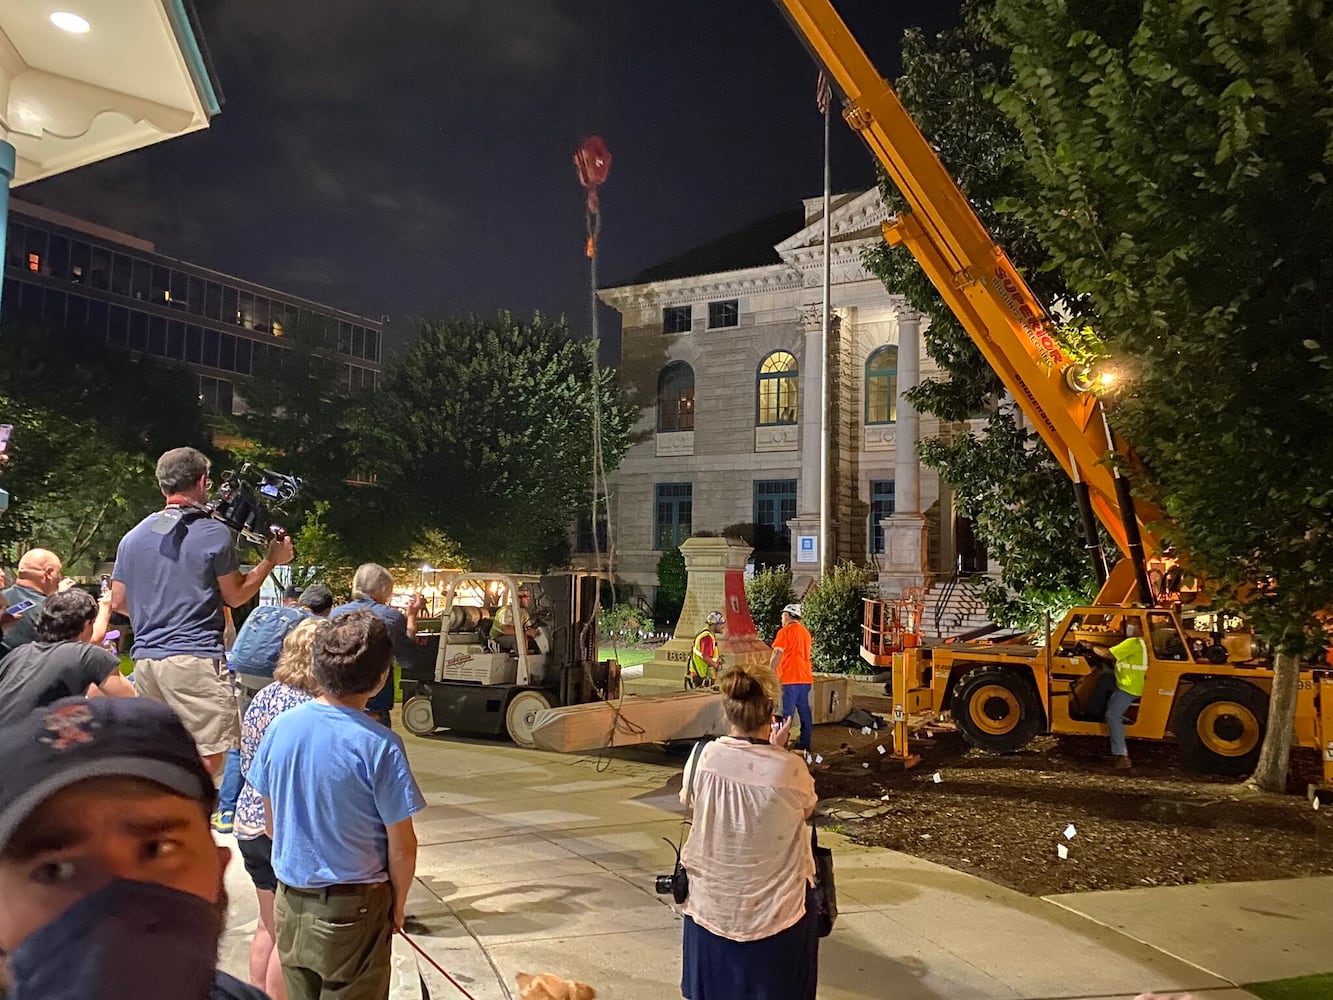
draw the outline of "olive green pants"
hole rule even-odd
[[[325,890],[305,890],[279,885],[275,903],[276,943],[289,1000],[386,1000],[389,993],[391,970],[393,892],[388,881],[367,885],[335,886]]]

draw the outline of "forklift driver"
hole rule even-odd
[[[511,605],[507,601],[497,611],[492,621],[490,635],[491,640],[497,643],[500,649],[511,653],[517,650],[516,632]],[[529,609],[531,604],[531,591],[527,585],[521,585],[518,590],[519,608],[519,626],[527,638],[529,654],[538,651],[535,640],[540,628],[532,619]]]

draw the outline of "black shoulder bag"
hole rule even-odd
[[[838,910],[832,852],[830,848],[819,846],[815,827],[811,825],[811,845],[815,867],[815,882],[814,889],[818,935],[823,938],[831,933],[838,915]]]

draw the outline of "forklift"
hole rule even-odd
[[[534,747],[532,732],[540,710],[619,697],[619,664],[597,661],[599,580],[594,574],[566,573],[535,577],[478,572],[461,574],[448,581],[438,634],[418,633],[415,663],[402,664],[403,722],[408,731],[422,737],[443,729],[465,734],[509,736],[518,746]],[[515,635],[491,636],[492,624],[501,607],[509,610],[509,621],[516,624]],[[521,589],[532,595],[531,607],[525,611],[520,602]],[[524,617],[534,626],[532,637],[525,635]]]

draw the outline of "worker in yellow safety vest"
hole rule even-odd
[[[686,688],[697,688],[711,685],[715,680],[722,661],[718,638],[725,624],[723,613],[714,611],[708,615],[704,629],[699,632],[694,641],[689,667],[685,677]]]
[[[1138,618],[1125,618],[1125,640],[1111,647],[1096,646],[1097,652],[1114,660],[1116,689],[1110,694],[1104,718],[1108,726],[1113,769],[1130,769],[1132,765],[1127,749],[1124,722],[1125,711],[1143,694],[1149,661],[1147,642],[1140,636],[1142,628]]]

